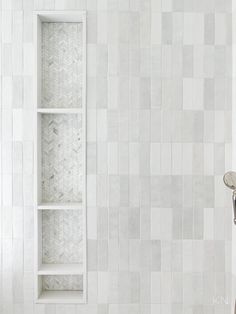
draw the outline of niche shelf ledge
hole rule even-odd
[[[68,275],[72,274],[73,275],[79,275],[83,274],[83,265],[81,264],[43,264],[39,267],[38,274],[39,275]]]
[[[62,303],[64,304],[67,303],[71,304],[72,303],[76,304],[79,303],[84,303],[84,298],[83,291],[43,291],[40,295],[38,299],[37,298],[36,303],[51,303],[55,304]]]
[[[39,113],[45,114],[49,113],[54,114],[52,113],[59,114],[80,114],[84,111],[82,109],[78,108],[38,108],[37,111]]]
[[[37,206],[38,210],[77,210],[82,209],[83,204],[79,202],[73,202],[69,203],[42,203]]]

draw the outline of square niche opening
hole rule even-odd
[[[83,277],[80,275],[43,275],[42,278],[42,290],[45,291],[83,291]]]
[[[42,264],[83,264],[83,218],[81,210],[43,210],[41,214],[42,234]]]
[[[82,170],[82,118],[80,114],[41,114],[41,203],[53,203],[82,202],[82,189],[83,185]]]
[[[83,73],[82,52],[83,45],[82,40],[83,28],[83,24],[78,22],[43,22],[41,26],[42,37],[41,52],[41,62],[42,66],[41,81],[41,106],[45,108],[82,108],[82,91]]]

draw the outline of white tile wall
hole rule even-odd
[[[10,0],[1,2],[0,97],[1,107],[1,182],[0,267],[1,271],[0,314],[145,314],[230,313],[230,303],[231,211],[230,197],[222,183],[222,175],[231,166],[231,27],[230,20],[231,0],[61,0]],[[87,64],[88,156],[88,305],[37,305],[33,303],[33,127],[32,117],[34,105],[32,95],[33,55],[32,10],[87,10],[88,26]]]

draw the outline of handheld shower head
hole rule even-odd
[[[236,172],[230,171],[224,174],[223,180],[224,182],[227,187],[233,190],[236,190]]]
[[[234,224],[236,224],[236,172],[230,171],[224,174],[223,180],[226,186],[231,189],[233,190],[232,199],[233,203],[234,215]]]

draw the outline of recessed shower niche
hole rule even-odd
[[[36,61],[35,86],[36,118],[35,143],[36,147],[35,154],[36,179],[35,184],[35,238],[37,250],[35,256],[35,298],[37,303],[86,303],[86,110],[85,106],[86,86],[86,17],[85,12],[49,11],[51,12],[35,12],[35,47]]]

